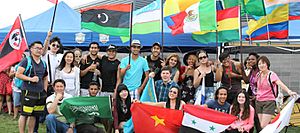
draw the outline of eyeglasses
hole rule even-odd
[[[170,90],[169,93],[177,94],[177,92],[175,91]]]
[[[53,44],[50,46],[58,48],[60,47],[59,44]]]
[[[203,57],[199,57],[199,60],[206,59],[208,57],[206,56],[201,56]]]
[[[140,46],[131,46],[132,48],[136,48],[140,49],[142,47]]]

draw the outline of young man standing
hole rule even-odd
[[[146,59],[148,63],[150,69],[150,73],[153,72],[154,72],[155,76],[154,77],[154,81],[160,80],[161,78],[160,72],[161,74],[161,69],[165,64],[164,65],[164,60],[159,56],[161,51],[161,47],[159,43],[157,42],[153,44],[151,50],[151,54],[147,56],[146,55]]]
[[[42,60],[41,61],[42,49],[43,49],[42,44],[40,41],[36,41],[31,44],[30,49],[31,54],[30,58],[31,61],[28,61],[29,59],[25,58],[21,61],[20,65],[16,73],[16,78],[23,80],[23,84],[21,88],[22,89],[21,108],[21,115],[19,119],[19,131],[20,133],[24,133],[27,119],[28,117],[28,131],[29,133],[33,133],[36,117],[42,115],[44,112],[47,94],[46,94],[48,83],[48,75],[46,66]],[[27,67],[27,66],[31,66],[28,70],[24,73]],[[29,65],[28,62],[32,62]]]
[[[101,95],[108,95],[113,96],[114,90],[116,86],[118,73],[118,67],[120,63],[120,61],[116,58],[117,50],[116,46],[112,44],[110,44],[107,49],[107,56],[103,56],[101,65],[102,65],[101,69],[102,75],[101,73],[102,85],[102,91]]]
[[[131,50],[131,55],[130,57],[128,56],[126,57],[121,60],[120,69],[121,69],[120,76],[123,77],[123,83],[128,87],[132,99],[139,99],[139,97],[143,90],[149,78],[149,68],[146,59],[142,58],[139,54],[141,48],[141,44],[139,40],[133,40],[130,48]],[[144,72],[145,76],[145,79],[144,79],[142,84],[141,85],[141,80]]]
[[[177,83],[172,80],[171,79],[171,68],[167,66],[166,66],[162,68],[161,73],[161,80],[156,81],[155,84],[156,94],[158,101],[156,102],[166,102],[167,100],[168,95],[169,91],[172,88],[170,87],[176,86],[178,87]],[[151,72],[150,77],[153,77],[153,75]]]
[[[101,67],[101,60],[98,56],[98,54],[100,47],[98,43],[96,42],[91,42],[89,46],[89,56],[88,54],[85,60],[84,58],[81,62],[80,69],[81,70],[80,75],[81,76],[80,83],[81,81],[80,87],[81,87],[80,91],[80,95],[83,96],[87,96],[89,95],[88,90],[90,82],[95,82],[99,83],[99,79]]]
[[[53,82],[54,92],[55,90],[54,94],[53,94],[47,98],[46,102],[47,106],[47,109],[49,113],[46,117],[46,122],[47,132],[52,133],[62,133],[69,132],[67,133],[74,132],[74,126],[67,124],[66,125],[66,120],[65,118],[60,111],[60,105],[65,99],[70,98],[73,96],[64,92],[65,88],[66,85],[64,80],[62,79],[58,79]]]

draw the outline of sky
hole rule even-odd
[[[21,15],[23,21],[34,16],[39,14],[47,10],[53,6],[54,6],[54,4],[46,0],[1,0],[0,3],[0,30],[5,27],[9,26],[13,24],[18,14],[22,14]],[[63,1],[68,4],[71,8],[76,7],[80,5],[92,2],[97,0],[58,0],[60,1],[58,2]]]

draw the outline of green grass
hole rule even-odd
[[[4,113],[0,114],[0,133],[19,133],[18,124],[18,119],[13,120],[13,116],[9,116],[7,113]],[[39,133],[46,133],[46,128],[45,124],[40,124],[39,127]],[[26,131],[27,133],[27,128]]]
[[[19,132],[18,127],[18,119],[14,120],[13,121],[13,116],[9,116],[9,115],[5,113],[1,113],[3,114],[0,114],[0,133],[17,133]],[[287,133],[300,133],[300,127],[289,127],[287,131]],[[39,133],[46,133],[46,128],[45,124],[40,124],[39,129]],[[283,133],[284,133],[285,129],[284,130],[280,132]]]

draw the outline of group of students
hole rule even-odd
[[[8,81],[12,84],[14,101],[14,106],[19,107],[21,111],[21,115],[19,119],[19,130],[21,133],[25,131],[26,122],[28,121],[28,132],[37,132],[39,120],[46,119],[47,132],[72,132],[75,127],[78,132],[83,132],[88,129],[94,129],[81,127],[87,124],[74,123],[66,124],[65,126],[55,123],[53,119],[62,116],[59,110],[59,104],[66,98],[78,96],[113,96],[113,109],[114,123],[106,122],[104,132],[112,129],[109,125],[113,125],[116,132],[122,132],[123,125],[131,116],[130,107],[132,102],[137,102],[143,91],[149,78],[153,78],[155,82],[155,87],[157,99],[157,103],[152,103],[146,102],[145,104],[180,110],[184,104],[194,104],[202,88],[205,88],[205,106],[225,113],[229,113],[240,118],[227,131],[249,132],[252,128],[254,119],[257,126],[255,131],[258,131],[266,126],[270,121],[275,109],[275,100],[276,96],[272,93],[275,87],[279,86],[291,96],[298,95],[285,86],[274,72],[270,71],[270,62],[266,56],[259,57],[256,53],[250,53],[246,61],[246,70],[250,71],[248,75],[245,72],[243,63],[238,62],[231,59],[229,53],[223,52],[219,57],[219,61],[213,61],[208,58],[208,54],[204,51],[200,49],[197,53],[191,52],[186,54],[183,59],[185,66],[181,66],[180,56],[175,53],[171,54],[165,59],[160,58],[161,46],[159,43],[153,43],[151,50],[151,54],[145,57],[140,56],[140,51],[142,47],[140,40],[133,40],[130,46],[131,54],[120,61],[116,58],[117,48],[115,45],[109,45],[107,49],[106,55],[99,55],[100,45],[96,42],[90,43],[88,55],[82,55],[82,51],[79,49],[68,51],[63,54],[59,53],[63,48],[59,38],[55,37],[49,40],[53,33],[49,32],[45,40],[44,45],[39,41],[33,42],[30,46],[30,56],[23,59],[17,66],[19,66],[15,71],[7,69],[4,73],[10,79],[9,76],[24,80],[21,88],[15,87],[13,81],[9,80],[6,82],[0,82],[1,101],[3,95],[2,91]],[[221,81],[221,87],[215,90],[215,81]],[[242,89],[242,79],[245,83],[249,83],[249,87]],[[15,108],[16,112],[14,118],[16,118],[19,109]],[[97,88],[96,91],[92,91],[91,86]],[[66,122],[63,120],[57,119],[57,122]],[[12,102],[7,96],[7,103]],[[9,96],[12,93],[3,93]],[[45,112],[49,114],[44,118]],[[95,129],[95,133],[101,130]],[[270,79],[272,85],[268,84]],[[181,132],[186,132],[182,128]]]

